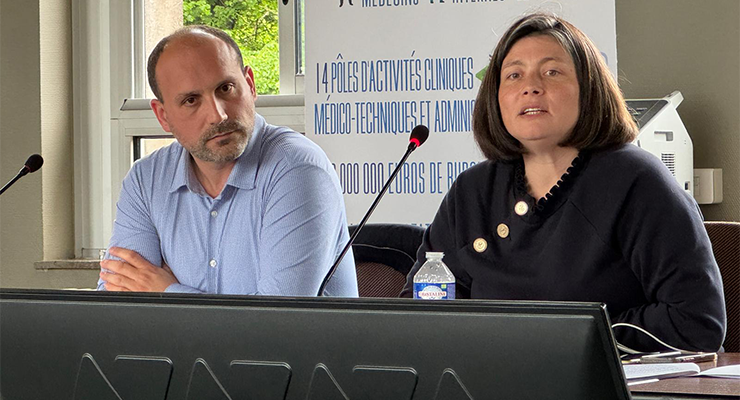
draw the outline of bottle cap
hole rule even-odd
[[[444,253],[442,252],[426,252],[426,258],[429,259],[441,259],[444,257]]]

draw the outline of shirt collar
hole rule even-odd
[[[256,188],[256,175],[258,167],[260,148],[262,142],[260,137],[266,124],[265,119],[255,112],[254,126],[254,130],[245,150],[240,157],[237,158],[236,163],[230,174],[226,184],[241,189],[250,190]],[[191,165],[193,161],[189,152],[184,147],[180,146],[181,151],[177,163],[175,172],[170,189],[170,194],[185,186],[193,193],[205,194],[202,186],[195,176],[194,172]]]

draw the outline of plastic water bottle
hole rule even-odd
[[[414,285],[414,298],[420,299],[437,300],[450,300],[455,299],[455,277],[443,262],[444,253],[440,252],[427,252],[426,255],[427,260],[418,271],[414,277],[413,281]]]

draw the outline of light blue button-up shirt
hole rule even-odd
[[[157,267],[164,262],[171,268],[180,283],[169,286],[166,292],[314,296],[329,268],[349,239],[341,187],[334,169],[322,150],[305,137],[289,129],[266,124],[262,116],[256,115],[254,133],[245,151],[238,159],[222,192],[215,199],[209,196],[194,175],[191,156],[180,144],[174,143],[136,162],[123,181],[110,245],[134,250]],[[353,256],[349,251],[327,287],[326,295],[353,297],[358,295]],[[98,290],[104,290],[103,281],[98,281]]]

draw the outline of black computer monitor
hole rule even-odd
[[[146,400],[213,399],[366,400],[569,399],[630,399],[604,307],[600,304],[493,301],[464,301],[438,302],[403,299],[350,299],[131,294],[0,289],[0,391],[2,399]]]

